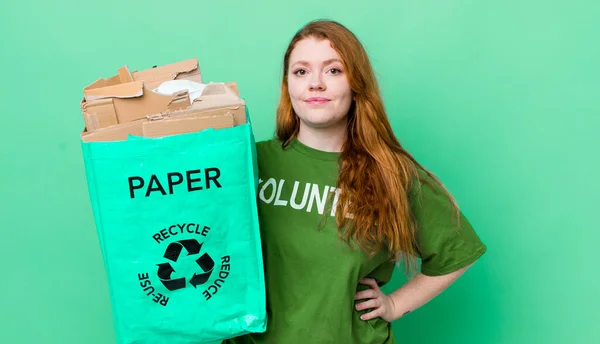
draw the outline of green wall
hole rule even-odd
[[[205,81],[237,81],[253,116],[256,139],[268,139],[273,132],[283,51],[294,32],[309,20],[319,18],[337,19],[352,29],[363,42],[372,59],[394,129],[404,146],[443,180],[488,247],[488,253],[454,285],[426,306],[393,324],[401,343],[600,343],[600,281],[596,262],[600,233],[598,222],[600,199],[600,137],[600,4],[596,1],[377,1],[307,0],[295,2],[237,1],[7,1],[0,3],[1,63],[1,160],[0,254],[3,278],[0,283],[0,343],[115,343],[107,286],[89,202],[78,135],[84,125],[78,107],[83,87],[100,77],[112,76],[123,63],[136,70],[193,57],[199,58]],[[402,275],[397,273],[390,288],[402,284]]]

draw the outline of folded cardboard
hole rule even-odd
[[[196,99],[192,105],[187,108],[179,110],[160,113],[147,117],[150,119],[156,119],[186,117],[210,117],[227,112],[232,114],[234,118],[234,125],[241,125],[247,123],[245,101],[239,97],[239,93],[236,82],[228,83],[211,83],[206,85],[202,92],[202,95]]]
[[[190,104],[187,92],[183,92],[169,96],[162,95],[146,90],[140,97],[119,97],[104,99],[99,99],[90,103],[83,103],[82,110],[86,127],[91,131],[107,127],[113,125],[126,123],[138,120],[157,113],[174,111],[189,108]]]
[[[96,101],[92,104],[84,102],[81,103],[81,107],[84,120],[87,131],[93,131],[101,128],[105,128],[119,123],[117,119],[116,112],[114,107],[113,98],[103,99]]]
[[[120,68],[117,75],[107,79],[100,79],[88,86],[84,88],[84,95],[89,96],[100,95],[99,89],[137,81],[143,81],[148,89],[153,89],[159,86],[162,82],[170,80],[183,79],[203,83],[198,62],[196,58],[152,68],[146,70],[130,72],[126,66]]]
[[[234,126],[234,119],[232,113],[228,113],[210,117],[179,118],[144,122],[142,125],[142,136],[152,138],[195,132],[210,128],[217,129],[230,128]]]
[[[184,110],[171,113],[163,114],[158,115],[149,117],[150,120],[170,119],[185,118],[191,118],[212,117],[221,115],[228,114],[232,115],[234,123],[232,124],[235,126],[246,123],[246,110],[245,103],[241,105],[231,106],[226,106],[218,108],[204,110],[202,109],[192,108]]]
[[[127,140],[129,135],[139,136],[143,136],[143,123],[148,121],[145,119],[144,119],[120,125],[116,125],[96,131],[90,132],[85,131],[81,134],[81,138],[83,142],[94,142],[117,141]]]
[[[80,105],[87,129],[91,131],[121,123],[126,123],[141,119],[147,116],[162,112],[174,111],[190,107],[189,96],[186,92],[169,95],[163,95],[151,91],[165,81],[176,80],[188,80],[203,83],[197,59],[188,60],[146,70],[130,73],[127,67],[120,68],[117,75],[107,79],[100,79],[84,88],[84,98]]]
[[[159,86],[162,82],[170,80],[179,80],[183,79],[203,83],[198,60],[195,58],[183,61],[156,67],[150,69],[132,72],[132,77],[134,81],[143,81],[148,89],[154,89]]]

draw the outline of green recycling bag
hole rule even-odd
[[[266,310],[262,255],[256,205],[257,170],[255,146],[251,123],[230,128],[215,130],[209,129],[198,132],[157,138],[131,137],[127,140],[106,142],[81,142],[90,196],[108,281],[117,340],[118,344],[209,343],[251,332],[264,332],[266,328]]]

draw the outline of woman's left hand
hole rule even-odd
[[[395,307],[394,302],[390,296],[383,293],[377,284],[376,280],[370,278],[366,278],[359,281],[361,284],[368,285],[370,289],[358,292],[355,296],[354,300],[361,300],[368,299],[366,301],[356,304],[356,310],[361,311],[367,309],[373,309],[373,310],[360,316],[362,320],[368,320],[379,317],[388,322],[394,321]]]

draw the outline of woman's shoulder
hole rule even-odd
[[[269,138],[271,139],[261,140],[256,142],[256,145],[257,149],[265,149],[271,146],[278,141],[274,138]]]
[[[271,154],[279,152],[283,150],[281,142],[275,138],[271,138],[271,139],[264,140],[256,142],[256,147],[257,153],[259,156],[263,156],[266,154]]]
[[[427,193],[431,192],[435,193],[441,191],[441,185],[439,185],[431,174],[423,168],[417,167],[417,173],[412,180],[410,187],[410,196],[416,196],[422,194],[423,192]]]
[[[422,261],[421,272],[430,276],[442,275],[455,271],[472,263],[485,253],[487,248],[481,240],[471,224],[456,202],[453,197],[438,178],[432,174],[431,175],[424,170],[420,170],[418,180],[412,188],[412,210],[418,227],[417,236],[418,248]]]
[[[418,167],[417,172],[409,188],[409,198],[412,209],[417,217],[426,213],[430,215],[433,213],[448,212],[454,208],[458,208],[453,196],[446,188],[443,183],[438,177],[424,169]]]

